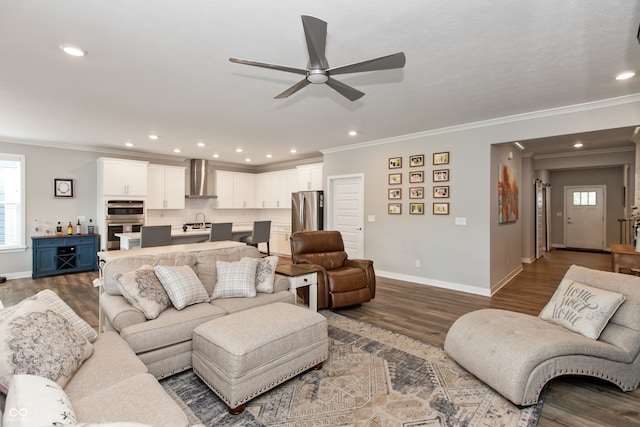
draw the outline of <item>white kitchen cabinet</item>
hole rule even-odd
[[[110,158],[98,158],[98,191],[101,195],[110,196],[131,196],[142,197],[146,196],[147,190],[147,162]]]
[[[147,173],[148,185],[146,204],[147,209],[185,209],[185,167],[180,167],[157,165],[148,165]]]
[[[256,207],[256,185],[255,174],[244,173],[224,171],[216,171],[216,180],[217,208],[234,208],[239,209]]]
[[[278,226],[278,244],[277,242],[278,249],[278,254],[290,257],[291,255],[290,239],[291,233],[291,226]]]
[[[323,163],[315,164],[297,166],[298,191],[302,191],[323,190]]]
[[[290,208],[291,193],[297,190],[297,171],[294,169],[256,174],[256,208]]]
[[[256,208],[255,197],[255,189],[256,183],[255,178],[255,174],[245,173],[234,173],[234,208]]]

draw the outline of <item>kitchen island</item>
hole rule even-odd
[[[201,242],[208,239],[210,231],[210,228],[202,229],[194,229],[190,228],[185,231],[181,228],[172,228],[171,233],[171,245],[180,245]],[[140,232],[135,232],[133,233],[118,233],[114,235],[120,239],[120,250],[126,250],[140,248]],[[238,241],[245,236],[251,235],[253,230],[251,225],[239,225],[235,226],[235,224],[232,229],[233,240]]]

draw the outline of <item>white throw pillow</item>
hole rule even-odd
[[[36,300],[25,300],[16,310],[0,322],[0,387],[0,391],[6,394],[11,378],[16,374],[30,374],[43,376],[57,382],[60,386],[64,387],[84,361],[92,354],[93,348],[90,342],[63,316],[54,310],[45,302]]]
[[[69,398],[60,385],[44,377],[26,374],[15,374],[12,379],[6,399],[3,425],[9,427],[54,426],[74,424],[77,420]]]
[[[598,338],[610,319],[625,299],[624,295],[586,285],[567,279],[563,279],[549,302],[541,312],[539,317],[546,321],[553,323],[592,339]]]
[[[156,275],[154,268],[149,265],[143,265],[138,269],[115,276],[118,288],[122,294],[132,306],[142,311],[147,319],[154,319],[171,304],[169,297],[162,284]]]
[[[232,262],[216,261],[217,277],[217,282],[212,297],[213,299],[242,297],[256,297],[256,274],[258,258],[244,258],[240,261]]]
[[[43,301],[51,307],[55,311],[63,316],[79,331],[83,334],[88,341],[93,342],[97,337],[97,333],[95,329],[80,317],[53,291],[49,289],[45,289],[17,304],[0,311],[0,321],[4,320],[18,309],[20,305],[29,300],[36,300]]]
[[[177,266],[157,266],[154,267],[156,275],[167,293],[172,303],[177,310],[181,310],[187,306],[202,302],[209,302],[210,298],[204,286],[196,274],[191,267],[187,265]]]
[[[256,272],[256,291],[264,293],[274,293],[274,284],[277,264],[279,259],[278,256],[269,256],[262,258],[258,258],[258,262]],[[250,258],[242,258],[243,260]]]

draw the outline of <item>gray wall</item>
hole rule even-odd
[[[533,258],[534,251],[533,226],[533,180],[537,169],[531,160],[522,161],[517,150],[491,146],[507,142],[635,125],[640,123],[640,99],[632,98],[594,105],[578,106],[439,130],[323,151],[325,178],[362,172],[365,182],[364,216],[376,215],[376,222],[365,222],[365,257],[373,259],[377,273],[383,276],[488,295],[500,287],[521,268],[520,260]],[[424,216],[404,214],[399,216],[387,214],[387,163],[389,157],[402,156],[405,163],[403,170],[403,213],[407,210],[407,173],[410,169],[406,164],[410,155],[425,154],[427,177],[433,168],[430,164],[431,154],[440,151],[451,151],[451,181],[450,216],[432,216],[429,208]],[[513,163],[519,174],[520,190],[520,219],[515,223],[497,224],[497,165],[506,158],[510,150],[514,153]],[[425,203],[428,207],[434,201],[430,197],[431,182],[425,182]],[[455,217],[466,217],[467,226],[455,225]],[[421,267],[415,267],[415,259],[421,259]]]
[[[605,202],[606,200],[605,213],[606,222],[605,227],[605,244],[608,249],[610,243],[617,243],[619,239],[619,227],[617,219],[624,217],[622,194],[623,166],[605,168],[573,170],[567,171],[562,170],[550,172],[551,196],[552,245],[556,247],[564,247],[566,243],[564,233],[566,215],[565,209],[565,196],[564,187],[569,186],[594,185],[604,185],[606,189]]]

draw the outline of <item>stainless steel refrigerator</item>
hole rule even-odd
[[[324,230],[324,196],[323,191],[301,191],[292,193],[292,232],[302,231]]]

